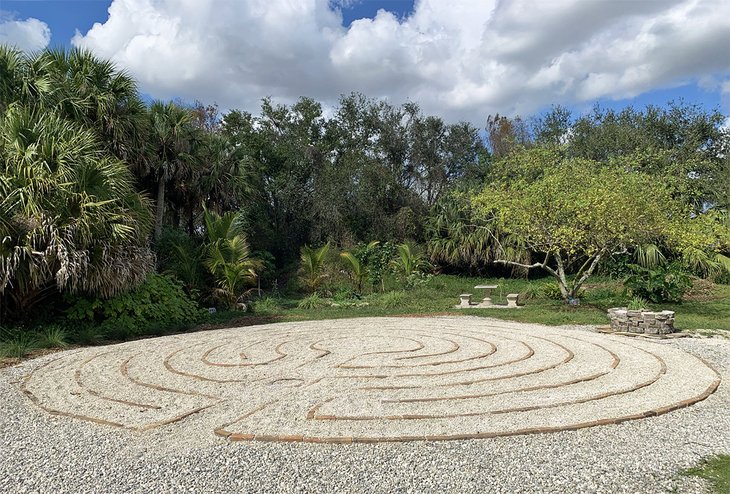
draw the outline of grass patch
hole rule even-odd
[[[684,472],[686,475],[699,477],[709,481],[715,493],[720,494],[725,494],[730,493],[730,455],[721,455],[709,459],[703,462],[700,466],[689,469]]]
[[[307,297],[300,300],[298,304],[297,303],[297,308],[307,310],[317,309],[321,309],[330,305],[331,305],[328,300],[321,297],[315,292]]]
[[[439,275],[410,290],[402,290],[396,284],[385,294],[375,293],[365,296],[361,299],[370,303],[342,303],[328,304],[328,300],[321,297],[291,297],[278,299],[279,309],[268,314],[281,321],[389,316],[407,314],[462,314],[549,325],[608,325],[607,308],[625,306],[632,300],[626,293],[620,281],[594,276],[586,286],[579,306],[568,306],[561,300],[556,300],[545,286],[553,283],[551,278],[532,280],[464,277],[449,275]],[[730,330],[730,285],[716,285],[711,298],[700,301],[691,300],[678,304],[649,304],[648,310],[673,310],[677,313],[676,326],[678,330],[717,329]],[[473,287],[480,284],[491,284],[500,286],[490,295],[495,303],[506,304],[506,294],[519,292],[522,308],[517,310],[456,309],[459,293],[472,293],[474,302],[483,297],[483,292]]]
[[[39,347],[38,342],[34,334],[27,332],[18,332],[14,333],[4,332],[0,344],[0,357],[4,358],[8,358],[21,360]]]
[[[404,303],[406,297],[404,292],[400,291],[392,291],[384,294],[379,298],[378,303],[386,308],[396,308],[400,306]]]
[[[67,344],[88,345],[188,331],[247,326],[277,322],[408,315],[467,315],[549,325],[608,325],[607,308],[628,305],[631,300],[620,281],[594,276],[586,286],[579,306],[568,306],[560,300],[555,300],[550,278],[534,280],[466,277],[449,275],[440,275],[429,278],[417,286],[407,290],[393,280],[385,286],[389,290],[382,294],[377,286],[373,293],[362,295],[349,290],[335,292],[332,299],[316,295],[291,295],[254,299],[250,312],[220,311],[205,315],[197,324],[187,323],[152,325],[143,332],[132,334],[121,328],[103,328],[91,323],[73,323],[46,325],[31,329],[21,327],[0,332],[0,359],[13,360],[40,353],[39,347],[62,348]],[[648,304],[647,310],[675,310],[677,329],[695,331],[701,334],[722,334],[730,330],[730,285],[703,286],[702,297],[693,297],[678,304]],[[495,303],[506,304],[506,294],[519,293],[523,308],[517,310],[495,309],[456,309],[459,293],[473,293],[473,301],[479,301],[484,292],[473,287],[480,284],[498,285],[491,295]]]
[[[69,346],[68,335],[65,329],[57,325],[50,325],[38,331],[36,339],[38,347],[43,348],[65,348]]]

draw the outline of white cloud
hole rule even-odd
[[[627,98],[658,88],[727,78],[730,68],[730,3],[726,0],[677,0],[617,2],[613,0],[553,0],[549,2],[484,0],[419,0],[412,14],[403,20],[382,9],[373,19],[361,19],[344,28],[340,11],[325,0],[113,0],[106,23],[95,25],[86,35],[78,34],[72,42],[114,60],[138,78],[144,90],[156,97],[197,99],[255,111],[264,95],[289,103],[303,94],[333,104],[340,94],[355,91],[400,102],[408,99],[418,102],[429,112],[480,123],[487,113],[529,113],[549,103],[580,103],[602,97]]]
[[[23,51],[29,52],[46,48],[50,41],[51,35],[51,31],[46,23],[34,18],[30,18],[23,20],[18,20],[0,11],[0,44],[5,44],[14,46]]]

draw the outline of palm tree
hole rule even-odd
[[[165,103],[157,101],[150,106],[151,133],[154,159],[154,165],[157,183],[157,197],[154,235],[155,239],[159,239],[161,233],[165,210],[165,193],[167,182],[184,176],[190,172],[193,162],[190,152],[193,138],[190,113],[185,109],[171,102]]]
[[[253,284],[257,278],[257,273],[262,267],[261,262],[251,257],[249,247],[244,235],[241,230],[239,214],[228,212],[221,216],[204,208],[204,218],[207,236],[205,263],[215,280],[218,287],[214,291],[215,296],[226,303],[229,308],[235,308],[240,301],[243,289]]]
[[[23,314],[45,296],[58,291],[71,292],[82,291],[107,297],[141,282],[152,267],[152,255],[146,247],[146,237],[151,226],[150,205],[144,196],[135,191],[131,174],[124,163],[109,154],[93,132],[46,108],[29,106],[16,102],[11,104],[0,118],[0,296],[5,314]]]
[[[362,287],[369,274],[367,267],[364,263],[359,260],[356,256],[349,252],[342,252],[340,255],[347,263],[349,274],[355,285],[356,290],[359,295],[362,291]]]
[[[147,129],[147,110],[139,95],[136,83],[126,72],[118,70],[112,62],[98,58],[89,51],[80,49],[66,50],[47,50],[40,55],[55,87],[60,89],[56,99],[56,104],[63,115],[95,131],[102,143],[117,157],[126,161],[133,166],[139,166],[143,153]]]
[[[399,275],[404,279],[408,279],[413,274],[419,273],[428,268],[428,263],[421,254],[413,251],[409,245],[404,243],[397,246],[397,256],[391,263],[391,264]]]
[[[323,271],[325,260],[330,246],[329,242],[316,250],[307,245],[302,246],[300,250],[300,259],[301,263],[300,267],[301,279],[311,293],[315,293],[327,275]]]

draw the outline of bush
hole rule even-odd
[[[70,322],[76,322],[83,326],[98,325],[100,332],[119,339],[148,334],[157,334],[167,329],[178,328],[200,321],[204,314],[184,291],[181,284],[169,276],[154,274],[148,276],[144,283],[133,290],[112,298],[104,300],[98,298],[76,297],[70,300],[71,305],[67,311],[66,319]]]
[[[198,298],[206,285],[206,273],[203,265],[201,244],[182,230],[167,227],[162,230],[160,238],[156,241],[154,246],[158,261],[160,273],[173,275],[182,282],[188,294],[194,298]]]
[[[404,302],[405,298],[404,292],[398,291],[393,291],[384,294],[380,297],[379,304],[387,308],[394,308],[402,306]]]
[[[539,289],[539,295],[545,298],[553,300],[564,300],[559,286],[557,282],[549,282],[540,285]]]
[[[5,357],[21,359],[34,350],[38,348],[38,341],[32,333],[23,330],[15,331],[4,330],[0,332],[0,357]]]
[[[631,266],[632,274],[623,282],[632,295],[641,297],[655,303],[670,302],[680,302],[683,296],[692,286],[691,278],[675,262],[667,265],[658,266],[653,268],[646,268],[636,265]]]
[[[281,306],[275,298],[271,297],[265,297],[254,300],[252,304],[252,312],[259,314],[269,314],[276,313],[281,311]]]
[[[40,348],[64,348],[68,346],[68,341],[67,343],[68,336],[66,330],[60,326],[55,324],[53,325],[49,325],[37,333],[37,343]]]
[[[299,302],[297,307],[300,309],[318,309],[323,308],[329,305],[329,301],[321,297],[315,292],[311,295],[303,299]]]

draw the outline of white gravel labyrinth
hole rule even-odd
[[[287,323],[194,333],[63,352],[25,376],[20,387],[34,404],[46,412],[91,422],[90,427],[111,426],[149,433],[152,429],[174,427],[182,441],[213,434],[231,440],[322,442],[377,442],[482,438],[578,429],[659,415],[706,399],[719,387],[721,376],[701,359],[672,345],[584,331],[513,323],[470,317],[442,317],[434,318],[375,318]]]

